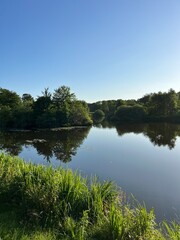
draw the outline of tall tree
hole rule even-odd
[[[21,105],[21,99],[19,95],[12,91],[10,91],[6,89],[0,88],[0,128],[10,128],[14,127],[15,117],[14,119],[14,114]]]
[[[74,101],[70,104],[69,121],[70,125],[91,125],[92,123],[92,122],[89,111],[87,104],[83,101]]]
[[[149,105],[149,112],[151,115],[162,116],[170,116],[176,111],[178,104],[178,97],[174,90],[170,89],[167,94],[166,92],[162,93],[163,92],[154,93],[151,97]]]
[[[12,91],[10,91],[6,89],[0,88],[0,106],[7,106],[11,108],[15,108],[16,107],[21,103],[21,99],[19,95],[16,93]]]
[[[76,97],[74,93],[71,93],[70,88],[66,86],[63,86],[59,87],[60,88],[54,90],[53,98],[53,102],[57,107],[59,110],[64,104],[69,103],[76,100]]]
[[[51,93],[49,92],[49,88],[45,88],[44,91],[42,91],[43,96],[49,98],[51,98]]]
[[[22,96],[22,101],[24,102],[28,102],[26,101],[30,102],[33,102],[34,100],[32,96],[30,95],[32,94],[24,93]]]
[[[176,93],[173,89],[170,89],[166,95],[166,109],[165,114],[169,116],[176,112],[178,105],[178,97]]]

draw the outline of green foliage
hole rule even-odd
[[[9,91],[10,90],[0,88],[0,128],[10,128],[12,127],[14,122],[13,115],[13,111],[18,108],[21,104],[21,99],[15,92]]]
[[[90,112],[94,113],[98,110],[104,111],[105,116],[105,120],[111,121],[126,122],[173,122],[180,123],[180,118],[178,112],[180,109],[180,93],[176,93],[172,88],[167,92],[162,93],[162,92],[146,94],[145,96],[137,100],[137,101],[133,99],[125,100],[120,99],[116,100],[99,101],[94,103],[88,104]],[[94,119],[95,123],[96,121],[95,117]]]
[[[33,112],[32,105],[31,106],[30,102],[24,102],[23,104],[16,108],[12,111],[13,117],[13,123],[11,127],[15,128],[16,129],[29,129],[34,127],[35,125]]]
[[[42,92],[42,96],[39,96],[35,101],[30,94],[27,93],[23,94],[21,98],[15,93],[5,89],[0,88],[0,129],[23,129],[46,128],[52,128],[64,126],[81,125],[91,125],[92,121],[90,116],[88,107],[85,102],[76,100],[75,94],[70,92],[70,87],[62,86],[55,90],[53,95],[50,93],[48,87]]]
[[[127,205],[119,207],[119,205],[115,202],[113,202],[110,207],[107,217],[105,218],[103,223],[97,229],[95,235],[97,239],[116,240],[132,240],[130,239],[139,240],[158,240],[156,239],[162,240],[166,240],[161,232],[161,230],[156,229],[155,218],[155,217],[152,209],[149,214],[144,206],[138,205],[139,206],[132,209],[128,206]]]
[[[21,99],[15,92],[0,88],[0,107],[5,106],[10,108],[13,109],[13,108],[18,106],[19,104],[20,106],[21,100]]]
[[[36,117],[36,126],[39,128],[52,128],[57,126],[56,112],[52,109],[48,109],[48,110],[43,113],[42,113]]]
[[[8,106],[1,106],[0,111],[0,127],[1,129],[10,128],[12,125],[13,120],[11,108]]]
[[[176,122],[176,123],[180,122],[180,118],[179,114],[180,108],[180,94],[171,89],[167,92],[162,93],[162,92],[148,94],[136,101],[135,99],[125,100],[120,99],[116,100],[99,101],[88,105],[83,101],[77,100],[75,94],[71,92],[70,88],[66,86],[62,86],[56,89],[52,95],[47,88],[42,92],[42,96],[39,96],[35,101],[30,94],[26,93],[22,94],[22,98],[14,92],[0,88],[0,128],[8,129],[12,128],[23,129],[46,128],[51,128],[65,126],[80,125],[91,125],[92,123],[91,114],[95,123],[101,122],[103,120],[107,121],[126,122],[139,122],[150,121],[148,122],[157,121],[161,122],[163,121]]]
[[[126,105],[118,107],[117,111],[115,113],[115,119],[116,121],[125,122],[142,122],[144,119],[146,114],[143,106],[139,105],[129,106],[124,106]]]
[[[70,92],[70,88],[66,86],[63,86],[59,87],[60,88],[54,90],[53,98],[53,102],[57,107],[59,110],[62,106],[63,107],[64,104],[69,103],[76,100],[75,94]]]
[[[170,116],[174,113],[176,112],[178,103],[178,98],[174,90],[171,89],[167,92],[169,93],[164,93],[160,92],[156,94],[155,93],[153,94],[152,95],[148,104],[149,104],[149,111],[150,115],[168,116]]]
[[[96,122],[100,122],[105,118],[105,114],[102,110],[98,109],[93,113],[93,120]]]
[[[113,203],[112,205],[109,212],[107,224],[107,233],[108,239],[122,239],[124,237],[125,231],[124,220],[123,215],[121,210],[117,208]]]
[[[36,115],[39,115],[44,112],[47,111],[50,106],[51,102],[52,102],[50,97],[43,96],[39,96],[41,97],[38,97],[36,101],[34,103],[33,108]]]
[[[83,125],[87,126],[92,124],[92,122],[89,111],[88,107],[86,103],[81,101],[75,101],[70,104],[70,110],[69,121],[70,125],[78,126]]]
[[[64,223],[64,227],[65,231],[64,230],[64,235],[63,239],[76,240],[83,240],[87,239],[88,233],[87,234],[87,229],[89,225],[89,222],[88,211],[83,211],[83,213],[82,217],[78,222],[73,219],[74,218],[68,217],[66,218]]]
[[[89,215],[95,219],[95,213],[99,210],[94,203],[99,199],[99,204],[102,205],[107,203],[118,195],[115,191],[111,191],[114,186],[110,183],[102,183],[94,182],[89,190],[86,180],[80,176],[80,175],[69,170],[48,168],[41,166],[36,166],[31,164],[27,164],[20,160],[9,157],[5,158],[3,154],[0,157],[0,165],[1,169],[0,176],[0,198],[1,202],[5,201],[9,198],[9,203],[17,205],[21,208],[23,215],[34,222],[38,222],[45,226],[45,225],[52,226],[58,226],[66,216],[73,217],[74,219],[78,219],[82,217],[83,211],[89,210]],[[87,208],[91,202],[91,209]]]
[[[117,100],[112,100],[102,101],[90,104],[89,105],[90,112],[94,113],[93,114],[93,118],[94,122],[100,122],[99,118],[100,120],[105,119],[109,121],[117,121],[116,114],[116,113],[120,107],[130,106],[134,106],[138,104],[137,103],[136,101],[132,99],[130,100],[125,100],[119,99]],[[101,111],[103,112],[98,112]]]
[[[1,212],[3,210],[0,210],[0,235],[0,239],[7,240],[53,240],[58,239],[55,237],[55,233],[52,232],[54,231],[47,229],[43,229],[39,227],[34,228],[30,228],[22,222],[20,218],[18,218],[18,216],[17,212],[9,211],[8,210],[5,212]]]
[[[34,99],[33,98],[30,94],[26,93],[25,92],[22,96],[22,101],[24,102],[28,102],[33,103]]]
[[[128,240],[132,239],[137,240],[152,240],[179,239],[179,226],[176,222],[171,225],[164,223],[165,233],[165,237],[162,230],[157,228],[155,221],[155,216],[152,209],[149,213],[144,206],[139,205],[131,207],[122,201],[122,194],[113,183],[109,182],[99,183],[95,177],[90,184],[76,172],[74,174],[71,170],[57,169],[53,169],[52,167],[38,166],[28,163],[23,162],[22,160],[1,154],[0,161],[0,237],[4,239],[65,239],[84,240],[88,239],[111,240]]]
[[[175,222],[173,222],[169,225],[168,226],[167,222],[164,222],[163,224],[166,232],[167,238],[173,240],[180,240],[180,225]]]
[[[150,101],[153,94],[146,94],[146,95],[139,99],[138,98],[138,103],[146,106],[148,105]]]

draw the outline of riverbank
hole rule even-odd
[[[160,229],[155,222],[155,216],[152,209],[149,213],[144,206],[137,205],[132,207],[127,204],[124,199],[124,195],[117,186],[110,182],[99,183],[96,178],[89,180],[70,170],[59,169],[26,163],[20,159],[1,154],[0,159],[0,235],[1,239],[48,239],[104,239],[109,240],[122,239],[145,239],[149,240],[162,239],[179,239],[180,233],[180,228],[176,223],[174,226],[163,223]]]
[[[83,129],[90,128],[92,125],[88,126],[68,126],[64,127],[50,128],[35,128],[27,130],[27,129],[2,129],[0,131],[15,132],[25,132],[40,131],[57,131],[70,130],[79,129]]]

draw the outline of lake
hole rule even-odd
[[[67,168],[76,169],[86,176],[97,175],[100,180],[113,180],[126,192],[128,197],[132,193],[137,200],[141,203],[145,202],[148,209],[154,207],[158,222],[165,218],[169,220],[174,219],[180,219],[180,125],[170,124],[132,124],[113,126],[106,123],[90,128],[77,128],[49,131],[5,132],[0,132],[0,150],[13,155],[18,155],[26,161],[30,161],[37,164],[43,164],[47,165],[51,164],[55,167],[60,166]]]

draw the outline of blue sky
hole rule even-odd
[[[60,86],[65,85],[69,86],[79,99],[83,99],[90,102],[107,99],[120,99],[139,98],[149,92],[167,91],[170,87],[180,92],[180,0],[50,0],[0,0],[0,87],[15,91],[19,94],[30,93],[35,97],[40,94],[46,86],[52,91]]]

